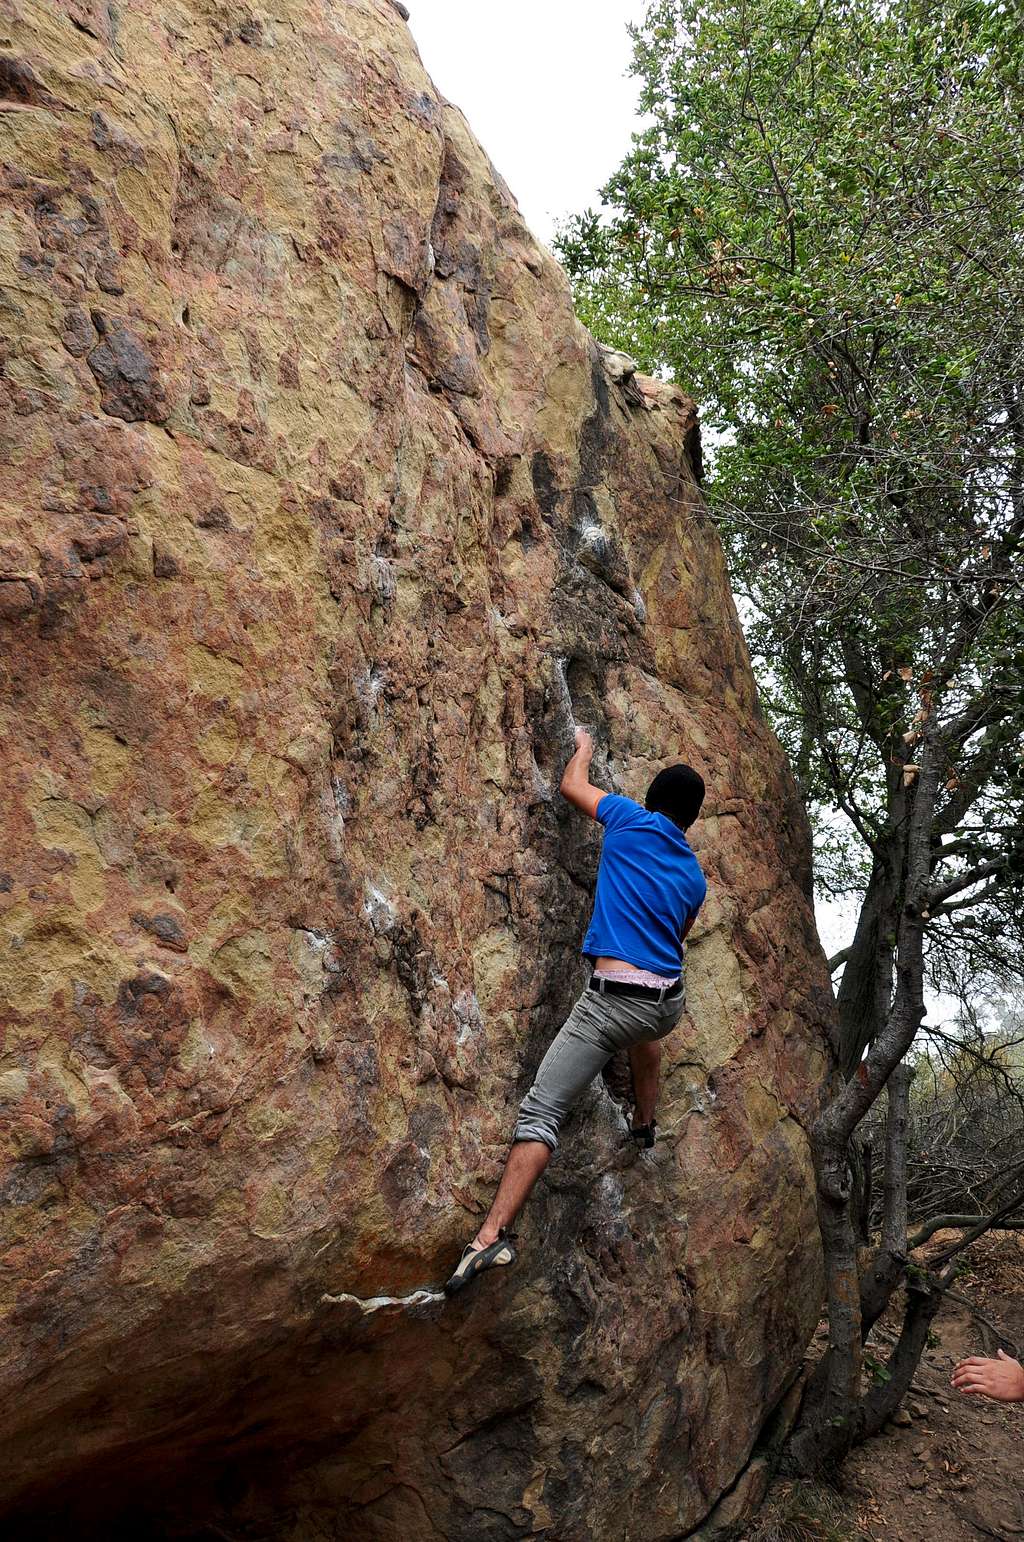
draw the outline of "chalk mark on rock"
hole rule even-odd
[[[426,1288],[421,1288],[404,1297],[378,1296],[367,1298],[362,1298],[346,1293],[334,1295],[326,1293],[321,1296],[321,1304],[343,1304],[350,1303],[356,1305],[364,1315],[369,1315],[387,1306],[411,1307],[446,1299],[443,1291]]]

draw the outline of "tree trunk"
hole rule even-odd
[[[870,916],[859,924],[853,957],[860,956],[861,971],[848,990],[849,1023],[862,1033],[870,1014],[878,1014],[866,1056],[855,1059],[843,1087],[816,1119],[811,1135],[818,1190],[818,1208],[825,1263],[830,1334],[829,1348],[810,1379],[798,1426],[787,1448],[786,1470],[805,1477],[832,1470],[861,1438],[870,1419],[878,1416],[879,1394],[861,1395],[862,1342],[906,1269],[905,1164],[898,1159],[897,1141],[909,1086],[897,1078],[887,1139],[886,1220],[884,1241],[862,1283],[858,1270],[850,1147],[855,1130],[907,1053],[924,1018],[924,920],[930,875],[930,834],[943,755],[932,725],[923,735],[919,775],[909,797],[901,798],[902,814],[893,835],[904,843],[900,861],[886,870],[905,875],[905,881],[892,888],[884,872],[871,876],[875,887]],[[909,1381],[927,1335],[926,1311],[915,1292],[908,1293],[908,1314],[889,1374]],[[882,979],[877,969],[893,952],[885,927],[887,906],[898,915],[894,996],[881,1012]],[[851,1053],[855,1042],[851,1037],[844,1046]],[[885,982],[891,992],[892,972]]]
[[[868,1044],[876,1038],[887,1018],[891,1001],[898,910],[896,874],[900,865],[895,851],[875,861],[836,998],[839,1018],[840,1070],[846,1078],[853,1074]]]
[[[856,1234],[859,1245],[866,1248],[870,1242],[870,1225],[873,1200],[873,1148],[870,1136],[862,1140],[855,1139],[851,1144],[851,1159],[855,1224]]]
[[[930,1274],[915,1274],[907,1280],[907,1302],[900,1337],[886,1364],[888,1377],[872,1387],[865,1397],[859,1438],[865,1439],[878,1432],[895,1411],[909,1389],[927,1341],[931,1324],[941,1305],[944,1292],[940,1282]]]
[[[887,1084],[886,1163],[885,1170],[882,1248],[894,1256],[905,1257],[907,1249],[908,1218],[907,1205],[907,1130],[909,1118],[909,1092],[914,1073],[914,1069],[903,1062],[892,1071]]]

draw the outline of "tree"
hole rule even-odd
[[[790,1461],[807,1472],[831,1463],[889,1415],[909,1381],[954,1261],[931,1273],[907,1265],[905,1151],[898,1148],[907,1092],[903,1073],[891,1088],[888,1206],[873,1262],[858,1274],[853,1188],[857,1128],[911,1047],[925,1016],[924,983],[1012,987],[1021,977],[1024,901],[1024,723],[1021,590],[1024,529],[1024,145],[1024,38],[1009,7],[964,1],[657,0],[632,36],[647,126],[601,194],[607,211],[573,219],[557,241],[585,320],[598,335],[693,389],[718,443],[706,492],[727,544],[735,588],[749,608],[748,638],[767,710],[792,760],[816,830],[819,883],[861,899],[852,940],[831,963],[840,975],[834,1048],[844,1082],[817,1119],[812,1136],[829,1301],[830,1347],[809,1389]],[[861,1340],[900,1282],[908,1286],[907,1317],[883,1386],[861,1397]]]

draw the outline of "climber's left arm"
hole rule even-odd
[[[596,818],[596,808],[601,799],[606,795],[604,790],[592,785],[589,780],[589,771],[593,750],[593,741],[587,730],[576,728],[576,751],[566,766],[560,785],[561,794],[575,806],[592,818]]]

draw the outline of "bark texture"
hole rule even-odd
[[[821,1271],[808,1136],[827,1066],[829,983],[810,913],[809,837],[789,770],[761,717],[719,545],[698,495],[696,411],[677,387],[639,378],[574,322],[567,284],[469,131],[422,71],[400,8],[386,0],[286,0],[253,10],[212,0],[1,0],[0,527],[2,1170],[0,1497],[11,1537],[76,1517],[82,1535],[262,1535],[295,1539],[679,1537],[737,1482],[762,1427],[796,1373],[820,1307]],[[601,1084],[592,1088],[523,1224],[522,1263],[450,1304],[414,1292],[442,1281],[492,1193],[519,1096],[586,978],[578,951],[589,912],[600,834],[556,793],[578,722],[598,736],[593,780],[639,798],[663,764],[688,759],[709,782],[708,810],[693,834],[711,890],[688,950],[688,1017],[666,1046],[660,1144],[649,1160],[624,1151],[622,1114]]]

